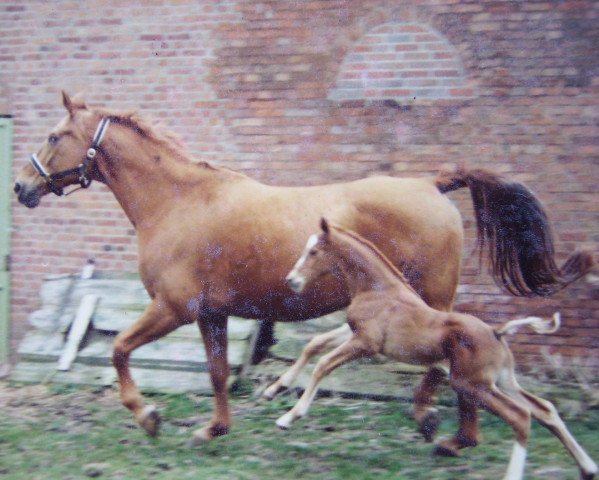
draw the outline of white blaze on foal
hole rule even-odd
[[[287,276],[286,279],[291,289],[297,293],[300,293],[303,289],[305,285],[305,278],[299,274],[299,270],[306,260],[310,254],[311,250],[315,247],[318,241],[318,235],[314,234],[309,237],[306,246],[302,255],[296,263],[291,271]]]

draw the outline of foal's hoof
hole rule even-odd
[[[215,425],[209,425],[201,429],[194,431],[192,435],[191,444],[193,446],[198,446],[208,442],[216,437],[225,435],[229,432],[229,427],[221,424]]]
[[[158,434],[161,422],[161,418],[158,412],[154,406],[146,406],[142,412],[140,416],[139,423],[149,436],[154,437]]]
[[[288,430],[291,426],[293,422],[295,419],[291,411],[289,411],[277,419],[276,422],[277,427],[278,427],[283,430]]]
[[[436,435],[439,426],[441,422],[439,414],[436,409],[429,409],[423,418],[419,421],[419,431],[424,437],[427,442],[432,442]]]
[[[270,401],[274,399],[278,394],[287,389],[287,387],[281,385],[277,385],[276,383],[271,385],[263,392],[262,397],[264,399]]]

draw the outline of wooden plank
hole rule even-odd
[[[56,362],[62,352],[64,341],[64,336],[59,333],[50,334],[39,330],[33,330],[26,334],[18,348],[18,353],[22,360],[32,360],[39,361]]]
[[[53,363],[45,363],[24,361],[22,360],[12,369],[9,378],[12,382],[27,383],[46,383],[50,381],[56,373],[56,371]]]
[[[174,393],[184,393],[191,392],[203,395],[213,395],[213,390],[208,372],[187,371],[178,371],[175,373],[171,370],[162,370],[138,368],[132,368],[132,375],[140,390],[147,392]]]
[[[75,282],[75,278],[69,275],[47,277],[42,284],[39,295],[42,307],[31,314],[28,319],[29,323],[37,329],[44,330],[48,332],[65,331],[72,320],[73,313],[69,313],[65,315],[65,305],[72,288]]]
[[[82,299],[76,315],[68,334],[65,346],[58,361],[57,370],[62,371],[68,370],[76,356],[83,338],[89,327],[92,316],[99,298],[99,296],[94,294],[87,294]]]
[[[185,339],[171,335],[136,349],[132,354],[130,359],[131,365],[148,368],[160,368],[205,371],[207,367],[206,355],[199,334],[189,339]],[[113,335],[109,335],[99,332],[92,332],[87,345],[80,350],[77,357],[77,362],[82,363],[100,365],[111,365]],[[228,360],[232,368],[236,368],[243,362],[243,356],[247,341],[230,341],[228,351]]]

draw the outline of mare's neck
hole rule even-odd
[[[154,139],[143,137],[127,126],[112,123],[105,140],[102,144],[102,156],[98,161],[98,169],[101,179],[111,190],[136,229],[150,228],[158,221],[165,210],[173,207],[176,202],[185,202],[188,195],[193,191],[195,203],[206,200],[213,192],[215,182],[214,178],[220,171],[205,164],[199,165],[191,162],[191,158],[176,149],[171,148]]]
[[[380,260],[369,248],[353,239],[344,239],[341,249],[340,262],[340,268],[343,274],[352,299],[359,294],[369,291],[381,291],[400,288],[404,287],[408,288],[387,265]]]

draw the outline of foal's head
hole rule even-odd
[[[321,222],[321,233],[310,237],[302,255],[286,278],[288,284],[296,293],[300,293],[309,284],[327,274],[331,274],[341,280],[347,282],[350,289],[383,289],[395,285],[402,284],[407,289],[419,296],[399,269],[372,243],[356,233],[339,226],[331,225],[323,218]]]
[[[21,203],[30,208],[35,208],[40,202],[41,197],[51,192],[59,195],[63,195],[63,190],[67,185],[79,184],[83,187],[89,186],[92,179],[97,179],[98,173],[93,160],[107,124],[101,133],[99,128],[102,124],[102,117],[98,114],[87,108],[84,102],[71,98],[63,92],[63,104],[68,114],[55,126],[40,149],[31,158],[31,163],[24,167],[15,180],[14,190]],[[94,131],[98,126],[95,137]]]
[[[337,263],[330,252],[331,242],[330,236],[331,236],[330,228],[327,221],[323,218],[321,221],[321,230],[320,234],[313,234],[308,240],[306,246],[302,255],[286,278],[288,284],[291,289],[297,293],[303,292],[304,288],[317,279],[334,270]]]

